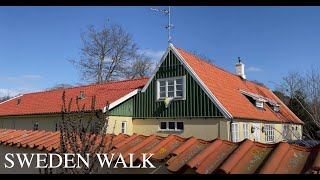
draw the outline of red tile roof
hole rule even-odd
[[[246,139],[241,142],[235,143],[219,139],[210,141],[206,141],[192,137],[188,138],[184,138],[174,135],[170,135],[166,137],[156,136],[144,136],[135,134],[131,136],[119,134],[113,140],[111,153],[115,153],[117,157],[121,153],[127,163],[129,160],[129,153],[135,153],[134,160],[142,160],[141,153],[154,153],[152,159],[156,161],[164,161],[169,172],[176,173],[184,173],[188,169],[194,169],[196,173],[203,174],[219,173],[236,174],[283,174],[320,173],[320,144],[311,148],[302,147],[282,142],[275,144],[265,144],[251,141]],[[0,145],[14,146],[24,148],[30,148],[53,152],[59,148],[59,132],[54,132],[0,129]],[[109,140],[112,135],[108,134]]]
[[[235,118],[253,119],[266,120],[280,122],[284,122],[303,123],[285,104],[278,99],[274,93],[270,90],[247,80],[243,80],[238,76],[215,66],[179,48],[175,48],[178,52],[212,93],[228,111]],[[241,90],[257,94],[275,101],[281,105],[279,113],[272,111],[269,106],[265,105],[265,110],[260,110],[255,107],[240,91]]]
[[[120,81],[97,84],[56,90],[24,94],[21,96],[3,103],[0,103],[0,116],[12,115],[35,114],[39,114],[56,113],[61,112],[62,104],[62,95],[64,90],[66,93],[66,97],[67,103],[73,97],[73,105],[72,110],[76,110],[75,98],[80,95],[80,91],[84,91],[84,99],[79,100],[80,109],[84,103],[86,106],[85,110],[90,110],[92,96],[95,95],[96,97],[96,103],[95,110],[100,109],[104,107],[107,102],[111,103],[117,100],[138,88],[142,88],[145,84],[148,78],[140,78],[142,79],[137,79]],[[21,104],[17,106],[17,99],[21,99]]]

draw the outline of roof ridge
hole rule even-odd
[[[219,67],[216,65],[210,63],[191,53],[180,48],[176,47],[175,48],[189,54],[200,61],[201,61],[216,68],[228,73],[239,78],[239,76]],[[269,88],[264,87],[258,84],[246,79],[246,81],[254,84],[255,85],[260,86],[264,88],[269,89]]]
[[[20,95],[27,95],[34,94],[43,93],[52,92],[66,90],[79,88],[84,87],[95,86],[107,84],[111,84],[130,81],[135,81],[144,79],[148,79],[148,77],[142,77],[144,78],[128,79],[117,81],[104,82],[97,84],[91,84],[79,86],[76,86],[67,88],[59,89],[47,90],[35,92],[28,93],[22,94]]]

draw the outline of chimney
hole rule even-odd
[[[239,56],[238,58],[238,64],[237,62],[235,66],[236,68],[236,75],[240,76],[244,81],[246,78],[246,76],[244,70],[244,66],[245,66],[241,61]]]

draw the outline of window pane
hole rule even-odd
[[[166,97],[166,93],[164,92],[160,92],[160,97]]]
[[[183,122],[177,122],[177,129],[179,130],[183,130],[184,129]]]
[[[165,122],[161,122],[160,125],[160,129],[167,129],[167,123]]]
[[[169,129],[173,129],[174,131],[175,127],[175,123],[173,122],[169,122]]]
[[[160,92],[165,92],[166,90],[166,88],[164,87],[160,87]]]
[[[182,91],[176,91],[176,96],[178,97],[182,97],[183,95]]]
[[[176,79],[176,84],[182,84],[182,79]]]
[[[166,84],[166,82],[164,81],[160,81],[160,86],[165,86]]]
[[[168,91],[174,91],[174,86],[168,86]]]
[[[174,97],[174,92],[172,91],[173,92],[168,92],[168,97]]]
[[[174,80],[169,80],[168,83],[168,85],[174,85]]]
[[[182,90],[182,85],[176,85],[176,90]]]

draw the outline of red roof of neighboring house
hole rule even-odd
[[[62,104],[62,99],[63,91],[67,92],[66,93],[66,98],[67,104],[72,97],[73,99],[73,105],[71,110],[77,110],[76,106],[75,99],[80,96],[80,91],[84,91],[84,99],[79,100],[80,109],[84,103],[85,105],[85,110],[90,110],[91,100],[94,95],[96,96],[96,103],[95,110],[101,109],[106,106],[106,102],[112,103],[117,100],[123,97],[129,93],[135,90],[144,86],[148,78],[140,78],[142,79],[125,80],[123,81],[109,82],[98,84],[56,90],[24,94],[19,97],[10,100],[0,104],[0,116],[13,115],[35,114],[39,114],[56,113],[61,112]],[[17,106],[18,99],[20,99],[21,104]]]
[[[213,94],[234,118],[254,119],[265,120],[280,122],[284,122],[303,123],[283,102],[280,101],[272,91],[266,88],[251,82],[247,80],[243,80],[238,76],[215,66],[179,48],[175,48],[178,52],[197,75],[207,87]],[[275,112],[269,108],[266,104],[264,110],[260,110],[255,107],[240,91],[241,90],[257,94],[275,101],[280,105],[280,112]]]
[[[234,174],[285,174],[320,173],[320,145],[309,148],[290,144],[283,142],[272,144],[264,144],[246,139],[241,142],[235,143],[219,139],[208,141],[201,140],[194,137],[184,138],[175,135],[171,135],[164,137],[152,135],[148,136],[133,134],[132,136],[120,134],[113,137],[112,148],[109,153],[114,153],[116,157],[120,153],[128,164],[129,162],[129,153],[134,153],[133,159],[135,161],[143,159],[141,153],[153,153],[152,160],[165,162],[168,171],[174,173],[183,173],[192,168],[196,173],[203,174],[219,173]],[[24,148],[30,148],[52,152],[58,151],[60,141],[58,132],[33,131],[21,130],[0,129],[0,144]],[[109,144],[112,135],[108,134],[106,143]]]

